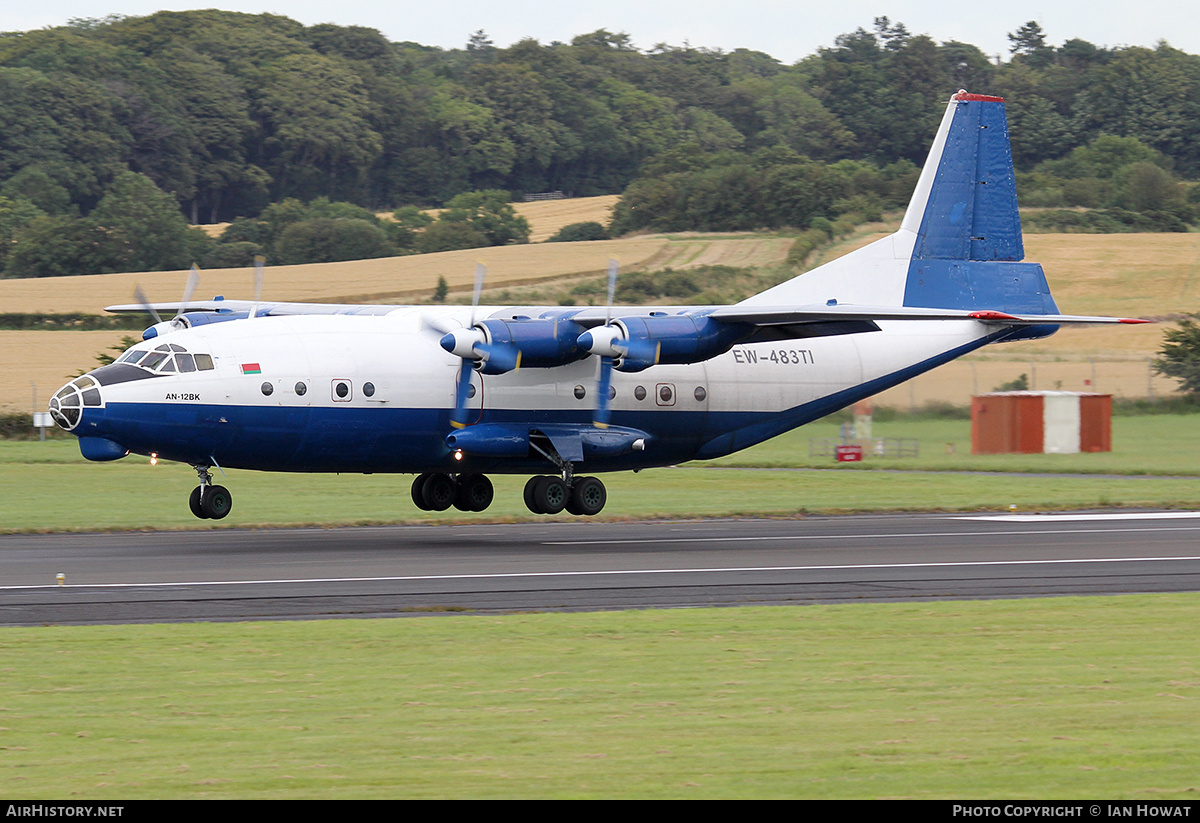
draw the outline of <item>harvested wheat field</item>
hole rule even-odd
[[[96,355],[118,344],[127,334],[138,338],[139,332],[121,331],[20,331],[0,330],[0,361],[5,365],[0,372],[0,411],[30,411],[35,383],[39,407],[43,412],[52,394],[76,374],[97,367]]]
[[[608,195],[595,197],[540,201],[513,204],[514,210],[528,221],[531,229],[530,242],[537,243],[544,241],[567,225],[584,222],[596,222],[607,226],[611,218],[612,209],[618,200],[620,195]]]
[[[790,243],[788,239],[748,233],[740,236],[705,237],[701,235],[672,238],[662,235],[648,235],[617,240],[508,246],[346,262],[268,267],[262,297],[269,301],[375,303],[428,301],[441,277],[445,277],[452,291],[471,292],[476,261],[488,266],[487,287],[495,289],[605,272],[609,258],[617,259],[625,271],[656,269],[669,265],[679,269],[718,261],[737,266],[775,264],[783,261]],[[154,273],[130,273],[0,281],[0,305],[3,311],[101,313],[106,305],[133,302],[134,287],[139,284],[152,302],[177,301],[183,292],[187,271]],[[251,268],[202,271],[196,299],[206,299],[218,294],[231,298],[250,298],[253,289]]]

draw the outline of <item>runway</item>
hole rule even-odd
[[[0,625],[20,625],[396,616],[462,612],[497,613],[525,610],[583,610],[1109,594],[1200,590],[1200,511],[1029,515],[877,515],[778,520],[714,520],[624,523],[579,521],[484,525],[0,536]]]

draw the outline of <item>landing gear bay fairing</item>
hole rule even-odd
[[[534,513],[594,515],[606,505],[606,487],[593,473],[633,470],[731,454],[812,421],[988,344],[1049,336],[1063,324],[1140,322],[1059,314],[1040,265],[1025,261],[1003,100],[959,91],[949,104],[898,232],[732,306],[611,308],[607,308],[330,305],[218,300],[153,306],[177,315],[154,325],[117,361],[70,382],[49,401],[56,423],[78,436],[83,456],[103,462],[135,453],[192,465],[200,480],[188,503],[198,518],[220,519],[231,511],[232,494],[213,482],[213,467],[289,472],[412,473],[412,501],[420,509],[482,511],[493,501],[491,474],[530,474],[524,501]],[[109,311],[145,311],[146,305],[127,305]]]

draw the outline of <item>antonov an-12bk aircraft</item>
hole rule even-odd
[[[71,381],[49,401],[56,423],[78,436],[83,456],[104,462],[135,453],[192,465],[201,480],[189,501],[196,517],[220,519],[232,509],[231,492],[212,482],[212,467],[297,472],[413,473],[412,500],[422,510],[484,510],[493,498],[488,474],[530,474],[524,501],[534,513],[597,514],[606,503],[606,487],[590,473],[634,470],[726,455],[779,435],[991,343],[1048,336],[1063,324],[1141,321],[1060,315],[1040,266],[1024,256],[1003,100],[959,91],[952,97],[898,232],[732,306],[644,308],[547,307],[326,305],[222,300],[154,306],[178,314],[153,326],[117,361]],[[109,311],[145,311],[147,306],[129,304]]]

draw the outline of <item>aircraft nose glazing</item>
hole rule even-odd
[[[58,391],[49,402],[49,409],[54,420],[63,430],[72,431],[80,424],[83,408],[98,408],[103,406],[99,385],[95,380],[85,375],[73,380]]]

